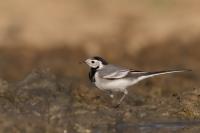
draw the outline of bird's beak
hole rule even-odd
[[[87,62],[83,61],[80,61],[79,64],[85,64]]]

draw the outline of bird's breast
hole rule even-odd
[[[129,80],[125,79],[121,78],[123,79],[115,79],[111,80],[105,79],[100,77],[98,72],[96,72],[95,75],[95,83],[96,87],[102,90],[108,90],[117,91],[121,91],[129,86],[130,82]]]

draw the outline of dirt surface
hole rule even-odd
[[[88,76],[88,70],[86,66],[77,63],[81,60],[87,58],[86,53],[80,49],[74,49],[66,47],[60,47],[44,50],[40,50],[22,46],[12,47],[0,47],[0,73],[1,77],[0,84],[0,132],[5,133],[20,133],[24,132],[35,133],[53,133],[57,132],[62,133],[115,133],[150,132],[189,132],[193,133],[200,130],[198,121],[200,117],[200,99],[199,76],[200,72],[199,67],[200,66],[199,41],[195,41],[188,45],[184,45],[180,40],[170,39],[165,45],[159,46],[153,43],[147,47],[143,48],[137,55],[133,56],[122,51],[118,47],[114,49],[112,54],[109,53],[109,50],[103,49],[103,57],[107,58],[110,62],[119,64],[123,66],[140,70],[156,70],[180,68],[188,68],[194,70],[191,72],[158,77],[144,81],[133,87],[129,88],[129,93],[122,105],[118,108],[113,108],[121,94],[115,94],[115,98],[111,99],[107,94],[99,90],[89,83]]]

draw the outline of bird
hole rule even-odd
[[[94,56],[83,61],[83,63],[87,64],[90,68],[89,75],[89,79],[95,86],[101,90],[106,91],[110,93],[110,97],[112,98],[115,96],[111,93],[114,92],[122,92],[123,94],[118,103],[117,106],[118,107],[122,102],[128,94],[128,92],[127,88],[134,85],[143,80],[149,78],[160,75],[173,73],[177,73],[181,72],[192,71],[187,69],[174,70],[154,71],[153,72],[139,71],[131,69],[108,63],[106,60],[101,57],[97,56]]]

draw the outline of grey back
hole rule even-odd
[[[131,70],[122,67],[110,64],[106,65],[103,69],[99,70],[98,70],[100,78],[101,77],[103,77],[111,74],[114,73],[122,71],[129,71]]]

